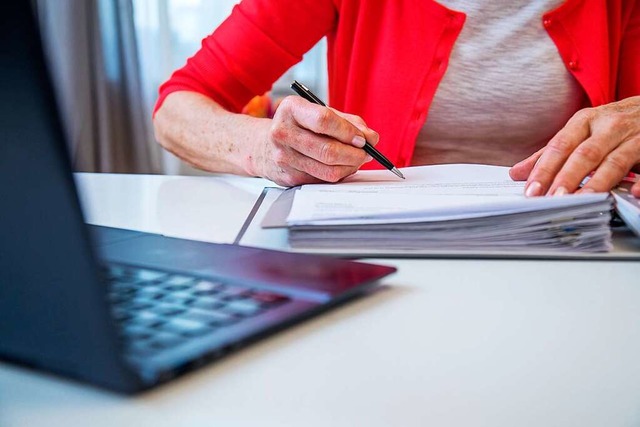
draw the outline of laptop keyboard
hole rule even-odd
[[[109,265],[102,268],[109,286],[109,298],[111,302],[113,315],[120,325],[121,337],[128,352],[134,355],[149,355],[181,344],[186,341],[244,321],[290,301],[289,297],[277,293],[244,287],[228,283],[222,280],[207,280],[181,274],[173,274],[157,270],[120,265]]]

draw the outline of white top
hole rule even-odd
[[[418,137],[412,164],[457,163],[483,163],[509,166],[523,159],[545,145],[548,141],[585,102],[584,92],[564,65],[555,45],[542,25],[542,15],[561,4],[562,0],[517,0],[506,2],[498,2],[491,0],[441,0],[442,5],[467,13],[467,19],[452,51],[448,68],[437,90],[425,124]]]

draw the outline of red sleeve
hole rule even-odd
[[[618,84],[618,99],[623,99],[632,96],[640,95],[640,1],[634,1],[624,32],[621,45]]]
[[[337,14],[333,0],[244,0],[234,8],[230,16],[209,36],[203,40],[200,50],[188,60],[185,66],[178,70],[160,87],[159,96],[154,112],[159,108],[170,93],[178,91],[191,91],[200,93],[211,98],[230,111],[239,112],[250,99],[269,90],[274,82],[289,68],[301,60],[303,55],[335,26]]]

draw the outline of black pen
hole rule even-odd
[[[382,154],[372,145],[368,142],[366,142],[363,148],[365,152],[387,169],[394,173],[398,177],[405,179],[404,175],[393,165],[394,164]],[[306,87],[302,84],[294,80],[291,87],[296,93],[310,102],[326,107],[326,104],[315,95]]]

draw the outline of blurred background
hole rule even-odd
[[[198,50],[202,39],[212,32],[229,14],[238,1],[234,0],[32,0],[35,4],[68,138],[75,171],[92,172],[175,174],[204,174],[185,164],[159,146],[153,138],[151,117],[160,84]],[[275,83],[269,96],[272,101],[292,93],[288,84],[297,78],[326,99],[327,90],[326,61],[326,41],[322,40],[295,66]]]

